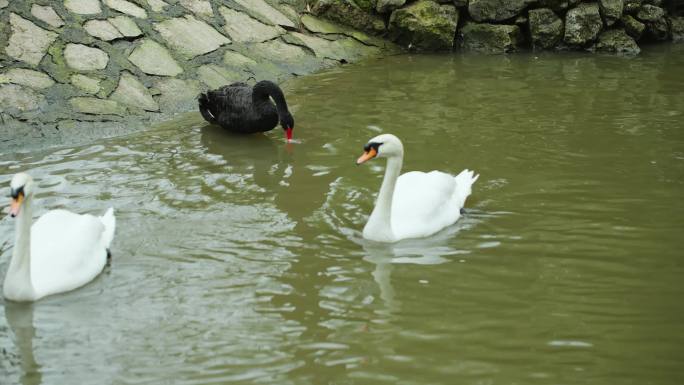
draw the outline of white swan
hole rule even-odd
[[[10,215],[17,218],[14,250],[5,278],[3,290],[5,298],[15,301],[35,301],[45,296],[75,289],[94,279],[102,270],[106,263],[109,246],[113,238],[115,229],[115,219],[113,209],[109,208],[103,217],[76,214],[65,210],[53,210],[46,213],[32,226],[32,203],[34,184],[32,178],[23,172],[14,176],[11,182],[11,200]]]
[[[375,206],[363,230],[363,238],[380,242],[395,242],[403,239],[425,237],[433,234],[457,221],[466,199],[471,193],[471,185],[480,177],[467,169],[455,176],[438,171],[432,171],[428,173],[413,171],[399,176],[402,166],[404,152],[402,142],[393,134],[382,134],[371,139],[364,147],[364,154],[356,160],[358,165],[376,157],[388,157],[385,174]]]

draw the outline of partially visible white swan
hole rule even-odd
[[[80,215],[64,210],[54,210],[44,213],[32,227],[32,201],[34,189],[33,179],[27,174],[19,173],[14,176],[11,182],[11,200],[10,215],[17,218],[14,250],[4,282],[3,293],[6,299],[17,301],[35,301],[45,296],[75,289],[94,279],[103,269],[107,261],[108,249],[113,238],[115,230],[115,220],[113,208],[109,208],[104,216]]]
[[[380,242],[395,242],[403,239],[425,237],[433,234],[457,221],[466,199],[471,193],[471,185],[480,177],[467,169],[455,176],[438,171],[432,171],[428,173],[413,171],[400,175],[403,159],[403,145],[397,137],[391,134],[382,134],[371,139],[364,147],[364,154],[356,160],[358,165],[376,157],[388,157],[385,174],[375,207],[363,230],[363,238]]]

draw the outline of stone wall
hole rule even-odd
[[[43,141],[49,144],[72,143],[131,131],[174,113],[196,109],[196,96],[200,91],[237,81],[272,80],[281,81],[291,76],[303,75],[319,69],[397,50],[396,46],[353,29],[336,25],[306,13],[305,1],[247,0],[60,0],[18,1],[0,0],[0,151],[16,148],[35,141]]]
[[[515,51],[523,49],[583,50],[632,55],[640,53],[639,43],[665,41],[684,41],[684,1],[678,0],[415,0],[318,0],[312,8],[315,14],[373,33],[387,37],[407,48],[419,50],[444,50],[459,49],[498,53]]]

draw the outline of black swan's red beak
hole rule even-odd
[[[293,134],[293,128],[291,127],[289,127],[285,129],[285,133],[287,141],[290,142],[292,140]]]

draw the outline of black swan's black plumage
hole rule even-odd
[[[240,81],[199,95],[199,109],[204,119],[210,123],[219,125],[228,130],[240,133],[254,133],[272,130],[280,122],[289,140],[295,123],[288,109],[282,90],[274,83],[270,81],[261,81],[252,86]],[[271,102],[271,97],[275,103]]]

